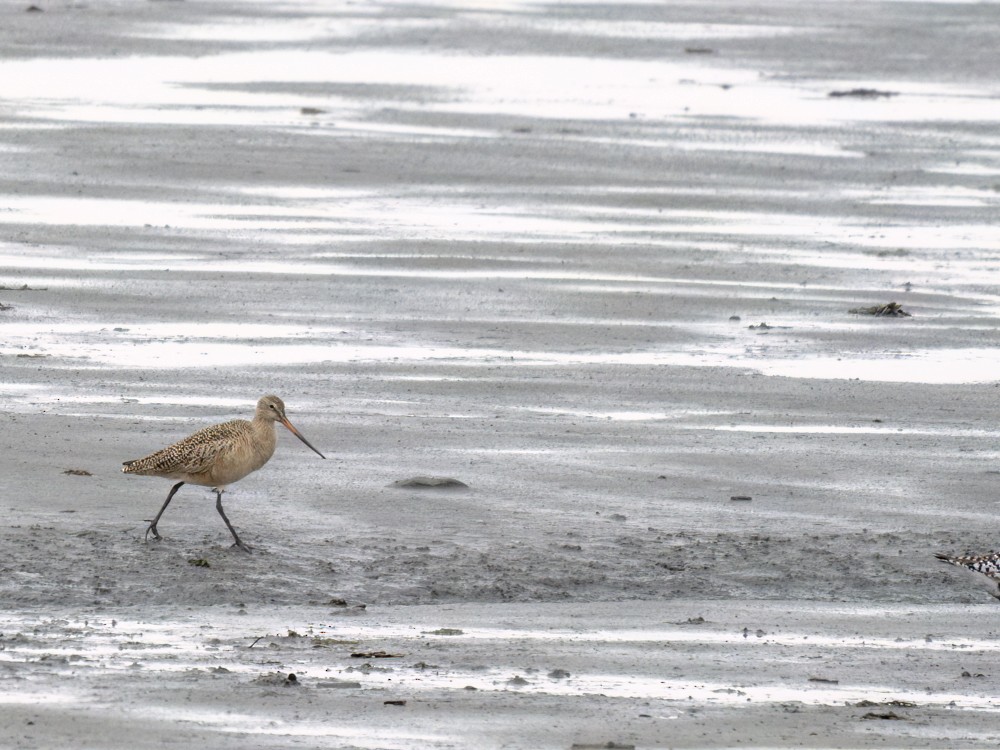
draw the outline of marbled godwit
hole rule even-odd
[[[287,420],[284,403],[278,396],[266,395],[258,401],[254,418],[250,421],[238,419],[205,428],[174,444],[140,459],[124,462],[122,472],[180,480],[171,489],[163,505],[146,530],[146,539],[151,532],[157,540],[161,538],[157,530],[157,523],[174,495],[183,484],[189,483],[213,488],[217,495],[216,508],[235,540],[235,545],[247,552],[251,550],[240,539],[223,510],[222,495],[226,486],[238,481],[264,465],[274,453],[276,442],[274,423],[279,422],[322,458],[326,458]]]
[[[954,556],[938,553],[934,555],[938,559],[963,568],[977,575],[975,577],[979,583],[987,585],[988,589],[992,596],[1000,599],[1000,553],[995,552],[981,555]]]

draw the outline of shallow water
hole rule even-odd
[[[456,16],[392,17],[382,5],[365,10],[333,4],[280,6],[270,18],[224,17],[209,23],[147,23],[131,28],[133,38],[249,46],[210,54],[11,59],[0,61],[0,92],[8,110],[41,126],[79,129],[89,122],[261,129],[296,139],[400,139],[416,148],[427,139],[461,149],[467,141],[546,143],[662,157],[665,152],[791,158],[822,172],[834,162],[850,161],[851,170],[791,185],[730,182],[631,185],[605,175],[598,184],[507,185],[495,177],[476,183],[385,188],[208,180],[180,200],[47,194],[35,190],[3,195],[0,221],[6,225],[184,233],[192,239],[185,252],[8,246],[0,264],[27,279],[105,286],[112,273],[206,273],[358,278],[369,275],[404,284],[433,281],[444,295],[475,281],[539,285],[538,293],[613,295],[697,293],[725,298],[731,311],[779,296],[797,300],[780,322],[812,325],[816,306],[856,294],[858,304],[897,298],[903,281],[938,299],[906,325],[971,333],[982,325],[955,316],[993,317],[1000,308],[993,248],[999,236],[991,217],[1000,200],[992,186],[955,180],[993,176],[1000,168],[976,126],[997,121],[994,92],[987,84],[916,77],[865,80],[864,87],[897,94],[875,99],[826,96],[832,89],[858,87],[854,81],[788,75],[710,53],[650,59],[556,53],[491,54],[384,42],[396,34],[443,33],[457,24],[481,34],[533,34],[558,48],[559,40],[657,40],[678,45],[693,35],[714,47],[763,39],[783,44],[825,33],[822,25],[589,19],[584,5],[575,18],[554,17],[534,3],[510,2],[477,9],[454,6]],[[902,340],[897,352],[799,342],[786,357],[775,351],[746,351],[740,339],[692,341],[667,349],[653,344],[616,351],[595,340],[590,351],[541,352],[506,341],[498,348],[434,341],[378,341],[364,346],[302,341],[322,332],[290,326],[283,342],[263,341],[253,320],[179,342],[140,316],[117,321],[133,333],[92,344],[93,330],[38,326],[22,335],[11,327],[5,353],[43,353],[68,365],[189,368],[368,361],[450,362],[481,367],[505,356],[533,365],[650,365],[748,368],[772,376],[936,383],[975,383],[995,380],[994,346]],[[947,155],[918,144],[920,170],[935,176],[929,184],[869,183],[869,132],[883,140],[918,129],[932,142],[941,121],[963,125]],[[222,259],[206,245],[238,236],[267,243]],[[457,251],[459,245],[497,241],[522,245],[520,255]],[[716,278],[710,264],[757,267],[751,279]],[[550,315],[573,319],[572,305],[533,309],[524,320],[540,324]],[[591,253],[625,254],[620,263],[585,261],[566,244],[583,243]],[[436,250],[386,253],[384,244],[434,241]],[[682,273],[657,267],[683,252],[695,260]],[[632,272],[626,254],[636,245],[644,249]],[[508,116],[527,118],[521,129],[497,123]],[[361,38],[360,49],[320,48]],[[920,212],[878,215],[882,209]],[[816,324],[830,325],[825,308]],[[303,106],[320,111],[303,118]]]

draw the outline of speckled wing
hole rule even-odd
[[[993,553],[980,555],[952,556],[941,554],[935,555],[939,559],[968,569],[974,572],[980,573],[988,577],[1000,580],[1000,553]]]
[[[981,585],[985,585],[990,594],[1000,600],[1000,553],[992,552],[987,554],[977,555],[953,556],[939,553],[934,556],[939,559],[962,568],[972,579]]]
[[[250,430],[250,423],[245,420],[234,420],[229,422],[211,426],[198,431],[178,442],[145,457],[123,463],[123,472],[144,475],[179,477],[183,475],[196,475],[209,471],[218,460],[221,454],[232,447],[235,441]]]

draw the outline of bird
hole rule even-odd
[[[989,591],[995,598],[1000,599],[1000,553],[992,552],[987,554],[956,556],[940,553],[935,554],[936,559],[961,567],[974,574],[979,583],[987,585]]]
[[[151,533],[157,541],[162,538],[157,529],[157,524],[176,492],[186,483],[212,488],[217,497],[216,508],[234,538],[236,546],[248,553],[252,550],[242,541],[225,514],[222,503],[222,495],[228,485],[236,482],[262,467],[272,457],[276,445],[275,422],[279,422],[322,458],[327,458],[303,436],[286,417],[284,401],[276,395],[265,395],[258,400],[253,420],[236,419],[204,428],[182,440],[142,458],[123,462],[122,473],[181,480],[174,484],[160,510],[149,524],[145,536],[147,541]]]

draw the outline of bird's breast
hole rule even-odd
[[[269,429],[254,430],[244,439],[234,441],[218,458],[201,483],[213,486],[224,486],[236,482],[264,466],[273,455],[276,443],[274,428],[268,425]]]

